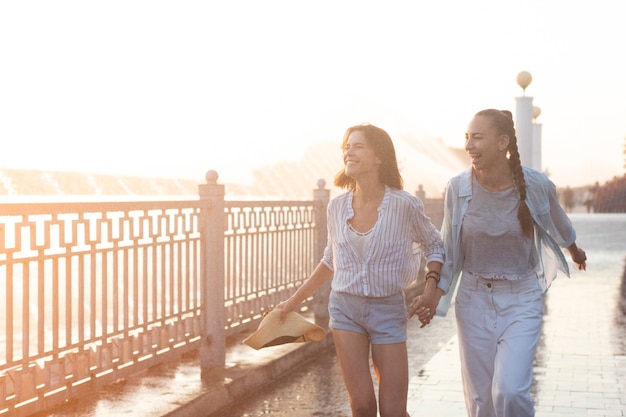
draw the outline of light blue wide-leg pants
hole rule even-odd
[[[540,335],[543,315],[543,301],[542,292],[535,275],[517,280],[487,280],[464,271],[455,303],[465,399],[469,417],[534,417],[534,401],[530,392],[533,374],[533,363]]]

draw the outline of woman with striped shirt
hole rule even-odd
[[[296,309],[301,302],[313,294],[315,290],[332,277],[329,307],[331,329],[339,363],[349,396],[353,417],[376,417],[379,407],[381,417],[405,417],[408,391],[408,362],[406,344],[408,314],[403,290],[418,276],[420,259],[414,248],[416,243],[426,257],[428,271],[425,286],[436,286],[444,257],[443,245],[440,233],[425,214],[422,200],[402,190],[403,183],[398,167],[394,146],[387,132],[373,125],[364,124],[351,127],[345,133],[342,144],[344,168],[335,177],[334,184],[348,191],[330,201],[328,208],[328,241],[323,258],[312,274],[290,298],[276,306],[285,314]],[[425,307],[421,307],[410,314],[416,314],[424,326],[429,323],[434,313]],[[369,364],[370,349],[378,381],[379,393],[377,402]]]

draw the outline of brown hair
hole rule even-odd
[[[509,136],[509,143],[507,149],[509,165],[512,172],[513,180],[520,197],[520,203],[518,211],[518,218],[523,233],[528,237],[532,236],[534,228],[534,223],[530,211],[526,202],[527,186],[525,181],[518,148],[512,113],[507,110],[486,109],[479,112],[475,115],[491,118],[493,126],[499,134]]]
[[[370,124],[362,124],[348,128],[345,133],[343,139],[341,149],[345,149],[350,134],[356,131],[362,132],[368,145],[372,147],[376,156],[381,160],[378,175],[381,182],[395,189],[403,189],[403,181],[399,171],[394,145],[388,133],[382,129]],[[351,177],[345,174],[345,167],[334,177],[334,185],[346,189],[353,190],[356,186],[356,181]]]

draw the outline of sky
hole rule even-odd
[[[243,1],[41,1],[7,0],[0,2],[0,167],[199,179],[201,183],[207,170],[217,170],[220,182],[250,182],[252,170],[268,164],[303,159],[312,143],[336,141],[338,146],[347,127],[366,122],[380,126],[395,138],[406,135],[425,142],[442,140],[448,146],[463,147],[465,129],[473,114],[484,108],[515,109],[516,97],[528,95],[541,110],[543,167],[557,186],[580,186],[624,175],[626,136],[626,30],[620,3],[613,0],[582,1],[576,0],[441,0],[434,2],[385,0]],[[524,92],[516,81],[518,72],[529,71],[533,80]]]

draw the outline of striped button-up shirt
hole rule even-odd
[[[378,219],[372,231],[370,243],[364,259],[350,240],[347,221],[355,215],[352,205],[353,191],[347,192],[331,200],[328,206],[328,241],[322,261],[333,273],[332,287],[334,291],[369,297],[383,297],[399,293],[418,277],[421,254],[423,252],[428,262],[435,261],[444,262],[444,251],[440,233],[425,214],[423,204],[421,200],[405,191],[386,187],[384,198],[378,209]]]

